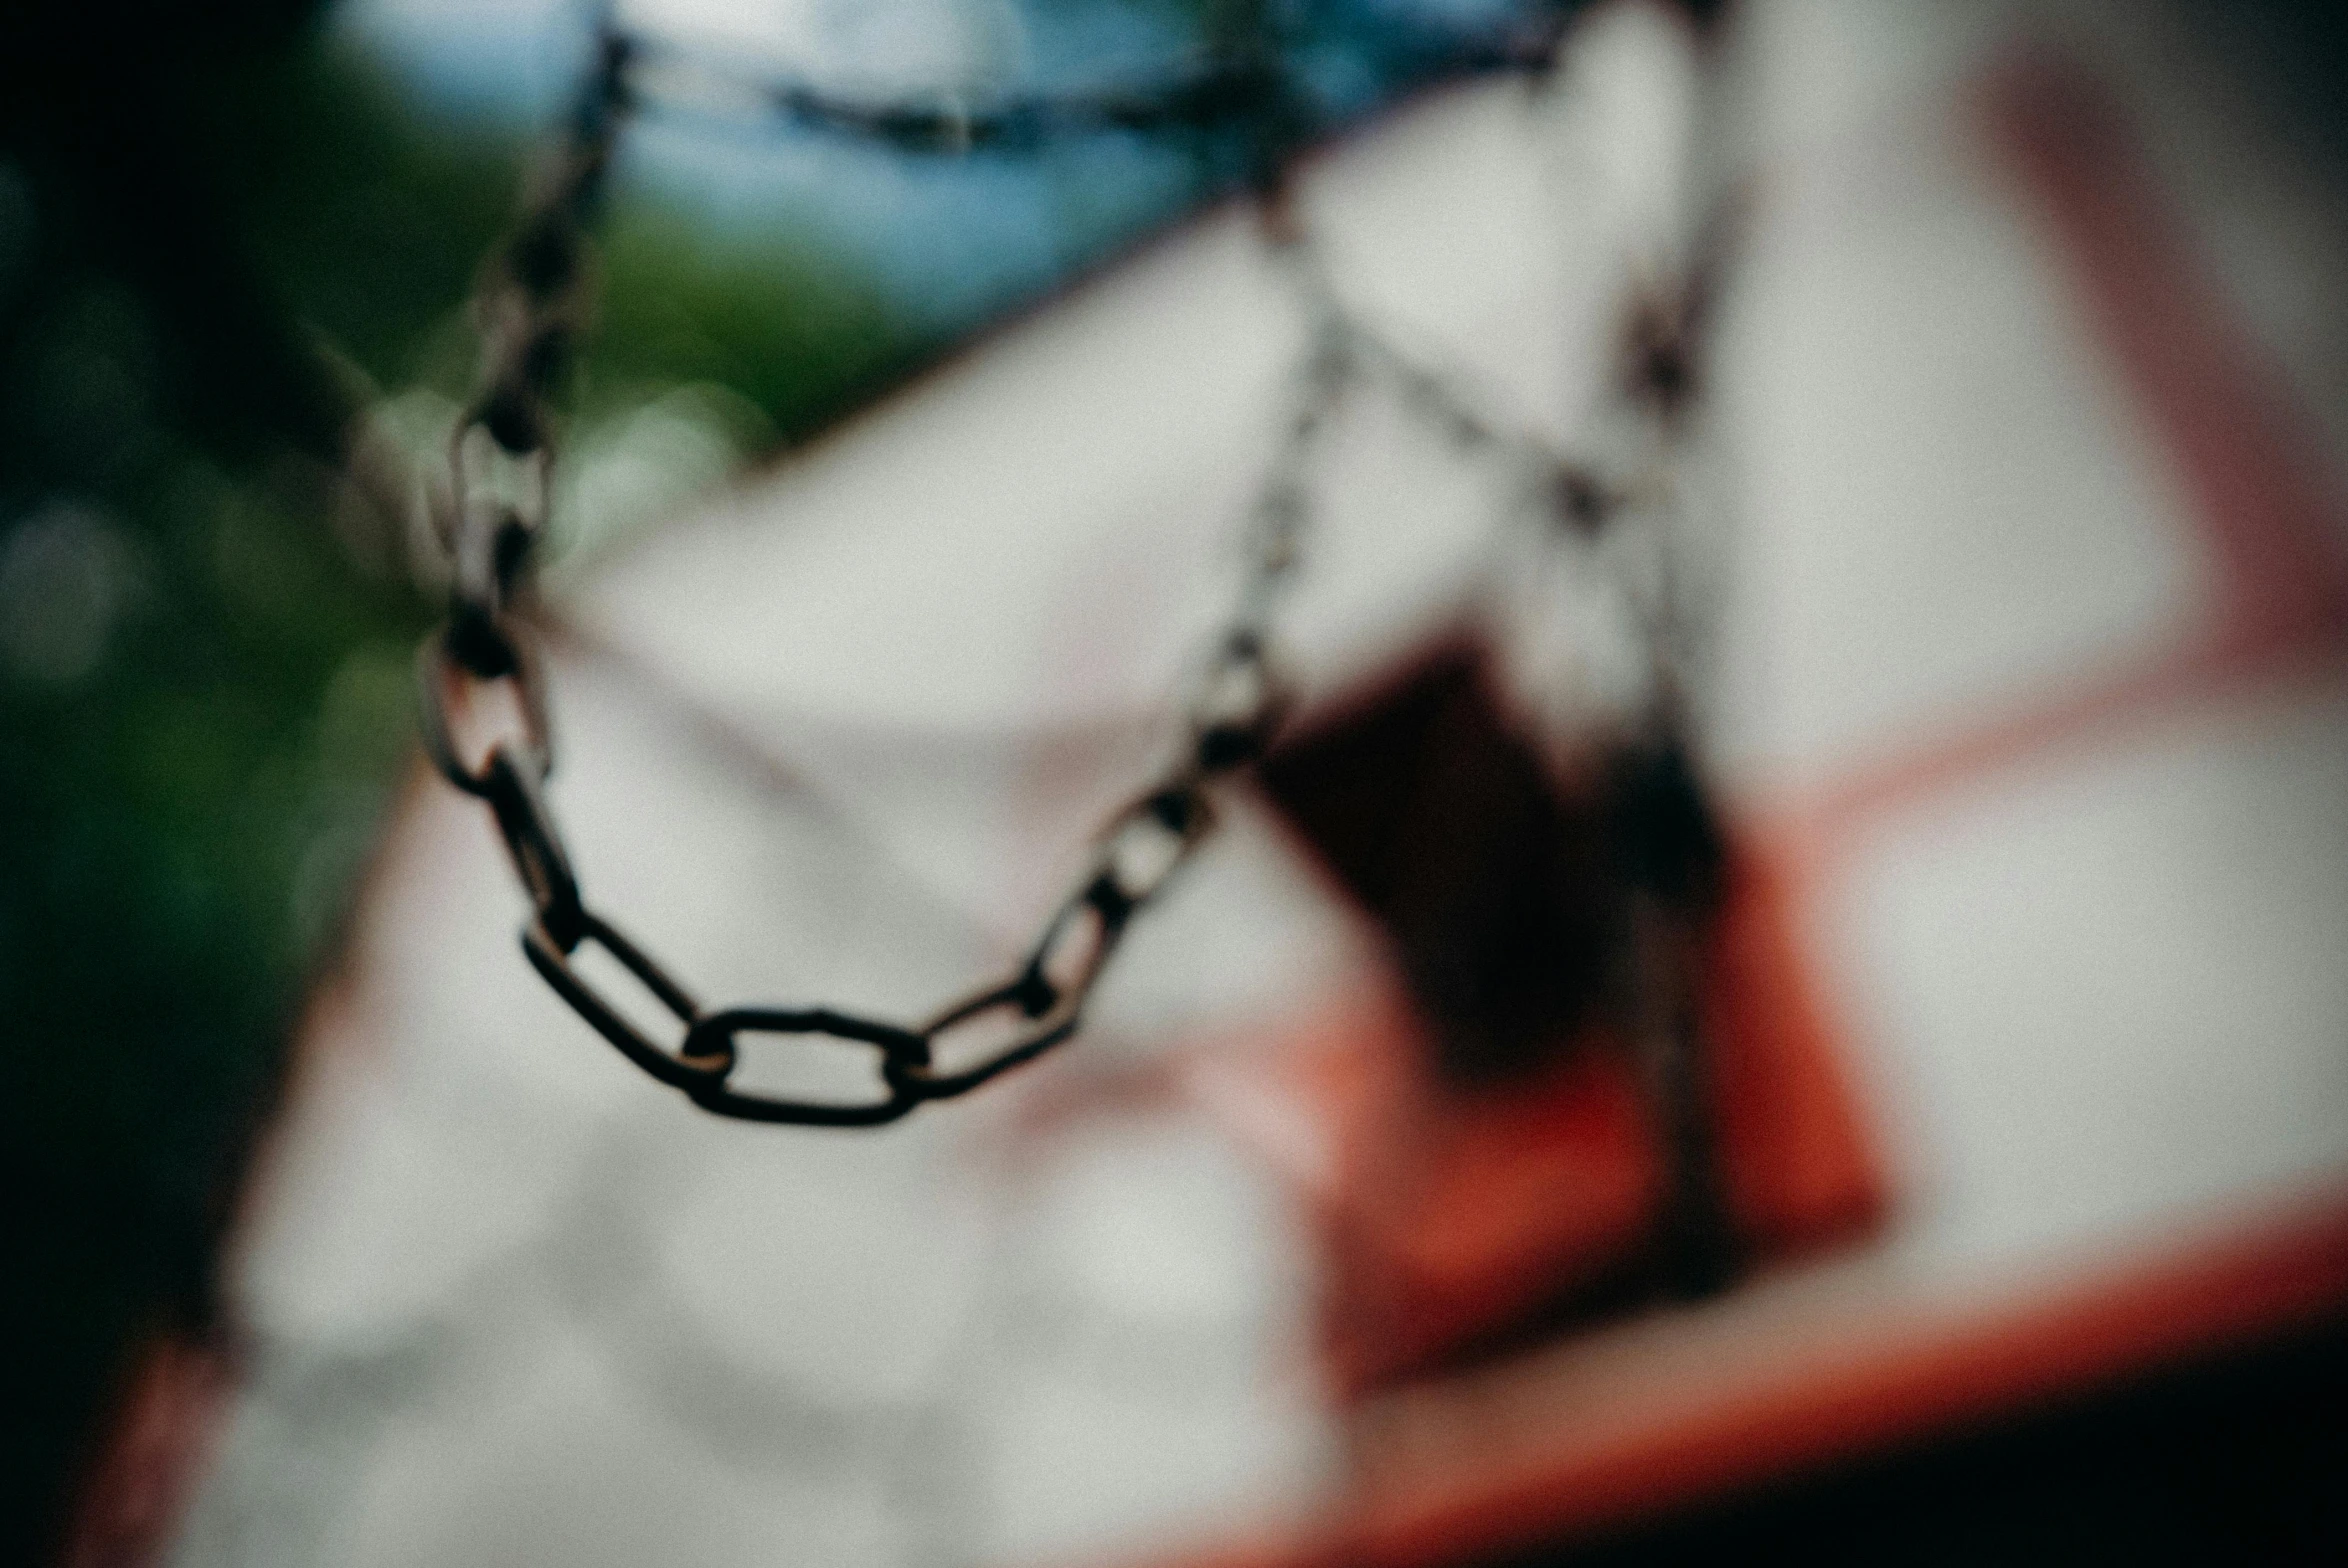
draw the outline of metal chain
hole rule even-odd
[[[595,65],[565,138],[537,177],[523,222],[487,263],[474,305],[483,348],[476,395],[449,437],[445,482],[433,497],[435,527],[451,563],[449,616],[419,647],[422,738],[430,757],[453,785],[488,802],[543,928],[568,951],[588,929],[578,885],[541,791],[555,758],[543,677],[529,637],[512,611],[529,586],[528,566],[544,530],[555,447],[551,399],[567,367],[590,301],[587,226],[600,197],[624,103],[628,43],[609,31],[598,36]],[[506,710],[501,725],[470,724],[477,708],[502,699]]]
[[[424,746],[450,784],[487,802],[533,913],[521,936],[527,959],[560,998],[642,1070],[719,1116],[798,1125],[873,1126],[896,1120],[927,1101],[958,1097],[1070,1037],[1134,916],[1159,894],[1213,828],[1215,783],[1263,755],[1287,703],[1273,652],[1272,613],[1295,572],[1311,508],[1304,466],[1332,410],[1355,379],[1378,375],[1461,445],[1517,447],[1434,375],[1415,367],[1342,308],[1287,203],[1278,158],[1262,145],[1255,190],[1267,241],[1298,281],[1311,319],[1282,440],[1248,516],[1246,573],[1232,614],[1191,690],[1173,762],[1099,829],[1088,864],[1013,970],[912,1027],[822,1007],[705,1006],[657,960],[588,903],[543,790],[556,758],[543,675],[525,613],[531,561],[544,529],[555,438],[552,403],[591,303],[589,230],[622,119],[636,104],[632,72],[652,46],[605,23],[598,34],[594,71],[562,143],[536,178],[519,227],[486,266],[475,307],[484,347],[476,397],[454,428],[434,521],[451,561],[450,614],[418,650]],[[878,1076],[871,1096],[848,1103],[753,1093],[731,1083],[746,1035],[846,1044],[873,1052]],[[802,118],[863,129],[919,149],[1005,138],[1008,125],[1142,123],[1130,99],[1112,112],[1068,102],[1011,106],[1003,123],[966,117],[950,138],[914,111],[813,112],[806,98],[774,99]],[[1260,52],[1225,61],[1159,95],[1160,123],[1226,112],[1294,136],[1294,107]],[[589,945],[599,948],[674,1017],[675,1033],[665,1045],[637,1025],[582,970],[576,958]],[[1564,497],[1599,493],[1579,468],[1547,455]],[[1496,55],[1488,64],[1527,64],[1530,49]]]
[[[478,394],[452,433],[438,523],[452,562],[450,615],[419,649],[424,744],[451,784],[486,801],[534,912],[521,941],[530,962],[568,1005],[640,1068],[713,1113],[752,1121],[864,1127],[896,1120],[924,1102],[961,1095],[1068,1038],[1135,913],[1160,892],[1213,826],[1212,783],[1262,754],[1285,704],[1270,650],[1269,611],[1295,565],[1306,509],[1301,460],[1346,377],[1326,331],[1308,365],[1283,450],[1254,509],[1252,562],[1235,617],[1217,642],[1187,706],[1185,736],[1173,765],[1101,827],[1089,864],[1013,972],[911,1028],[827,1008],[703,1007],[666,968],[588,904],[542,789],[555,757],[543,677],[526,622],[515,613],[543,527],[554,440],[550,403],[586,308],[587,230],[627,102],[632,40],[607,28],[599,39],[597,69],[562,147],[541,175],[524,221],[488,267],[476,308],[485,346]],[[733,1086],[742,1038],[759,1034],[826,1040],[868,1048],[877,1056],[880,1092],[861,1104],[772,1097]],[[637,1027],[574,962],[586,944],[598,946],[674,1016],[679,1035],[665,1046]],[[506,710],[494,724],[476,718],[494,700]]]

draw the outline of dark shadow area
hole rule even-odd
[[[2335,1322],[2277,1343],[2160,1375],[1987,1429],[1977,1429],[1835,1473],[1754,1494],[1604,1540],[1489,1560],[1479,1568],[1664,1568],[1668,1565],[1779,1561],[1875,1568],[1972,1568],[1976,1565],[2336,1564],[2348,1560],[2348,1323]]]

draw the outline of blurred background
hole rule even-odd
[[[598,11],[537,0],[278,0],[253,6],[45,8],[0,63],[0,996],[18,1285],[2,1517],[11,1560],[82,1563],[1660,1563],[1780,1547],[1865,1562],[2338,1560],[2348,1535],[2341,1326],[2348,1278],[2348,149],[2342,28],[2325,6],[1462,0],[660,0]],[[721,1124],[634,1072],[546,993],[514,947],[524,909],[486,816],[418,761],[412,659],[446,592],[422,481],[470,393],[479,353],[468,297],[590,67],[599,19],[646,42],[598,231],[593,331],[568,377],[540,606],[564,760],[550,787],[590,894],[712,996],[924,1015],[1017,957],[1085,860],[1088,833],[1163,760],[1334,307],[1356,347],[1295,479],[1312,519],[1278,637],[1298,698],[1287,740],[1220,800],[1220,834],[1137,927],[1078,1041],[980,1095],[869,1133]],[[1281,83],[1276,127],[1257,103],[1121,129],[989,111],[1205,80],[1237,58]],[[1658,995],[1694,1021],[1696,1090],[1652,1046]],[[1276,245],[1247,196],[1279,164],[1296,243]]]

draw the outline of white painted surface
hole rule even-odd
[[[2154,1232],[2162,1214],[2205,1214],[2225,1201],[2348,1176],[2348,763],[2348,709],[2336,681],[2183,715],[2118,744],[2076,748],[1899,818],[1861,852],[1824,918],[1824,944],[1844,956],[1849,994],[1903,1091],[1909,1202],[1897,1246],[1951,1270],[2109,1236]]]

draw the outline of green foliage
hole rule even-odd
[[[781,238],[763,244],[697,239],[664,212],[631,206],[614,213],[601,252],[604,274],[603,307],[588,357],[583,414],[646,401],[678,382],[714,384],[739,394],[760,410],[784,440],[804,437],[837,417],[845,404],[902,370],[926,347],[883,309],[875,296],[817,253]]]
[[[422,117],[402,104],[381,72],[346,50],[324,44],[255,66],[213,97],[213,136],[235,155],[219,159],[257,261],[291,312],[386,391],[416,385],[461,398],[473,371],[473,342],[463,308],[481,259],[512,218],[530,147],[495,129]],[[599,249],[602,303],[586,352],[580,412],[604,414],[685,383],[712,383],[748,398],[786,439],[813,431],[924,348],[848,267],[784,224],[756,237],[711,238],[657,198],[624,188],[612,206]]]

